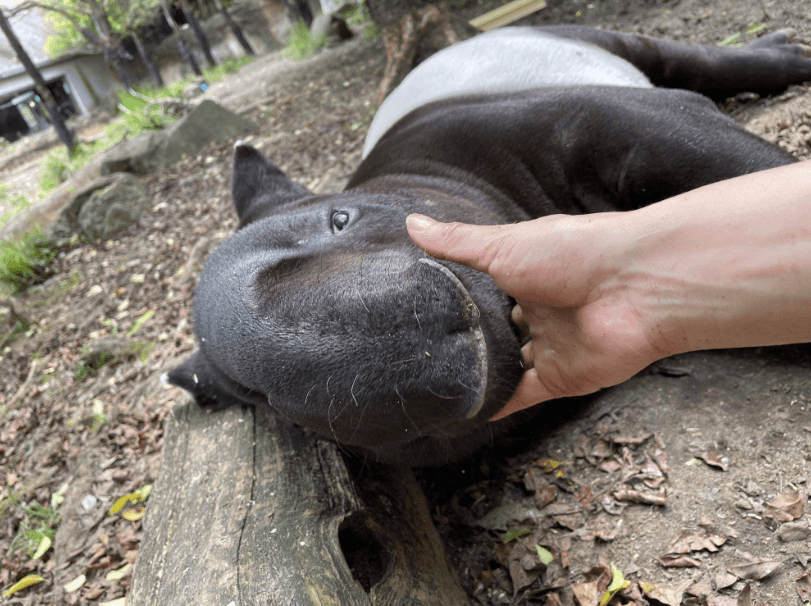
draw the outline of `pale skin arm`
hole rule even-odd
[[[490,274],[501,288],[518,302],[512,318],[529,326],[531,340],[522,351],[527,369],[513,398],[493,420],[553,398],[587,394],[624,381],[658,359],[686,351],[811,342],[811,163],[803,162],[713,184],[632,212],[571,216],[558,215],[507,226],[477,226],[455,223],[445,224],[414,214],[406,221],[412,239],[434,257],[460,262]]]

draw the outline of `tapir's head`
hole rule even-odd
[[[249,145],[237,144],[232,189],[241,228],[212,254],[202,273],[194,303],[194,322],[200,351],[169,375],[170,381],[191,391],[201,405],[219,408],[241,402],[268,403],[286,418],[343,444],[369,451],[380,460],[421,464],[442,462],[474,449],[490,436],[489,418],[504,406],[521,376],[519,340],[509,321],[512,302],[487,276],[466,267],[430,258],[409,240],[404,223],[409,212],[424,212],[440,219],[499,220],[454,195],[438,193],[404,177],[392,177],[392,184],[363,186],[337,195],[314,196],[293,182]]]

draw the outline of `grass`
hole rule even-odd
[[[309,57],[313,55],[326,45],[327,40],[326,36],[321,35],[314,38],[311,33],[310,29],[304,21],[296,21],[293,25],[288,38],[287,44],[282,54],[286,57],[295,60],[300,60]]]
[[[49,274],[49,267],[57,252],[45,238],[40,229],[23,235],[17,241],[7,240],[0,242],[0,288],[10,294],[16,293],[44,280]]]
[[[0,207],[8,207],[8,210],[3,211],[0,215],[0,226],[4,225],[9,219],[31,206],[31,202],[23,195],[18,193],[16,194],[11,193],[10,188],[5,184],[0,183]]]
[[[25,506],[12,497],[10,497],[12,501],[21,511],[25,519],[21,521],[19,529],[11,543],[10,548],[11,553],[22,550],[26,551],[33,557],[42,544],[45,537],[48,541],[48,546],[52,542],[58,525],[61,520],[58,510],[35,503]]]
[[[339,11],[338,15],[345,20],[348,25],[353,28],[365,23],[363,35],[364,39],[368,41],[378,36],[379,32],[376,25],[372,20],[368,8],[364,2],[350,5]]]

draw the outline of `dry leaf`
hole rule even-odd
[[[717,552],[719,547],[726,542],[726,538],[718,535],[694,534],[683,532],[671,544],[668,550],[668,554],[686,554],[695,551],[700,551],[705,550],[711,552]]]
[[[627,489],[622,489],[613,492],[613,497],[620,501],[627,501],[635,503],[651,505],[665,506],[667,497],[665,491],[653,494],[649,493],[643,493],[635,490]]]
[[[656,584],[644,582],[640,582],[639,585],[643,592],[646,596],[663,604],[666,606],[680,606],[681,602],[681,596],[676,590]]]
[[[751,606],[751,587],[748,582],[744,588],[738,596],[737,601],[737,606]]]
[[[603,591],[599,588],[600,580],[599,578],[591,582],[577,583],[572,585],[572,590],[579,606],[599,606],[600,598],[603,593]]]
[[[765,518],[772,519],[778,522],[786,522],[794,520],[802,516],[807,498],[804,492],[791,491],[777,496],[770,502],[764,511],[763,516]]]
[[[737,577],[735,575],[725,572],[720,572],[714,576],[713,581],[714,581],[715,589],[719,591],[730,587],[737,581]]]
[[[680,568],[691,567],[701,567],[701,561],[686,555],[666,555],[659,558],[660,564],[664,567],[676,567]]]
[[[545,606],[563,606],[559,594],[552,592],[554,593],[547,594]]]
[[[796,579],[796,588],[800,598],[803,603],[811,602],[811,571],[806,570],[800,577]]]
[[[729,458],[718,452],[708,452],[697,456],[709,465],[725,471],[728,469],[729,463]]]
[[[754,580],[761,580],[772,574],[777,567],[780,566],[781,562],[769,560],[756,560],[758,561],[731,566],[727,571],[741,579]]]

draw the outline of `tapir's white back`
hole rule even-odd
[[[504,28],[476,36],[447,48],[429,58],[412,71],[382,104],[373,121],[366,139],[363,156],[367,155],[376,143],[391,126],[409,112],[425,104],[460,95],[518,91],[542,87],[594,85],[651,88],[652,84],[644,74],[627,61],[596,46],[580,41],[566,39],[527,28]]]

